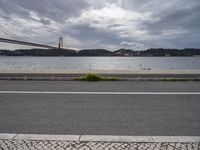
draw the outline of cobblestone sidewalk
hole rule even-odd
[[[79,142],[73,141],[75,142],[69,141],[59,141],[39,140],[0,140],[0,150],[200,150],[200,143],[149,143],[138,143],[118,142]]]

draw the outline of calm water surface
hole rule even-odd
[[[39,70],[43,69],[46,70],[50,69],[63,70],[119,70],[143,70],[147,69],[158,70],[181,70],[200,69],[200,57],[0,57],[0,71],[13,70]]]

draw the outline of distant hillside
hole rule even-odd
[[[152,49],[154,48],[142,51],[135,51],[128,49],[121,49],[114,51],[113,52],[105,49],[86,49],[78,51],[73,50],[69,49],[57,50],[59,49],[19,49],[14,51],[6,50],[0,50],[0,56],[123,56],[130,57],[139,56],[143,57],[158,56],[200,56],[200,49],[184,49],[180,50],[176,49],[161,49],[163,48],[156,49]]]
[[[5,50],[0,50],[0,55],[7,56],[76,56],[77,54],[78,53],[74,50],[66,50],[50,49],[25,49],[21,50],[22,49],[13,51]]]
[[[189,56],[200,55],[200,49],[185,49],[181,50],[173,49],[149,49],[140,53],[141,56]]]
[[[89,50],[81,50],[77,52],[77,55],[80,56],[115,56],[116,54],[108,50],[102,49],[91,49]]]
[[[153,57],[158,56],[160,57],[165,56],[195,56],[199,55],[200,57],[200,49],[184,49],[180,50],[176,49],[165,49],[159,48],[161,49],[150,49],[143,51],[135,51],[127,49],[121,49],[113,52],[120,56],[144,56],[142,57],[155,56]]]

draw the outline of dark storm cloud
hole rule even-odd
[[[154,22],[143,22],[142,26],[147,30],[150,35],[158,35],[158,36],[163,39],[159,41],[167,42],[175,47],[180,48],[193,47],[197,48],[200,47],[200,45],[198,41],[200,32],[200,1],[196,0],[191,0],[193,1],[184,1],[177,3],[176,3],[168,9],[160,11],[163,13],[159,14],[154,14],[159,17],[158,21]],[[168,46],[166,43],[166,47]]]
[[[115,49],[123,46],[128,46],[139,45],[140,49],[155,47],[175,48],[196,47],[200,47],[199,39],[200,37],[200,1],[198,0],[147,0],[0,0],[0,25],[20,36],[29,38],[31,40],[41,41],[49,43],[58,37],[55,36],[63,36],[69,46],[74,46],[78,48],[87,47],[102,47]]]
[[[163,12],[167,14],[162,17],[156,22],[152,23],[148,23],[148,22],[145,24],[149,31],[161,31],[165,29],[174,29],[179,28],[179,27],[187,30],[199,29],[200,21],[200,2],[195,5],[195,6],[185,9],[183,8],[177,11],[175,7],[173,11],[172,9],[170,14],[170,12]]]
[[[77,0],[73,1],[69,0],[68,1],[62,0],[0,0],[0,8],[4,13],[4,18],[6,14],[7,16],[8,17],[13,14],[14,15],[18,15],[25,18],[30,16],[30,11],[38,13],[38,15],[42,17],[46,17],[59,22],[64,22],[66,18],[71,16],[78,15],[82,9],[88,6],[87,1],[81,0]]]

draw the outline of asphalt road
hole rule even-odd
[[[182,95],[166,94],[162,95],[158,92],[200,92],[200,82],[130,82],[126,81],[114,82],[95,82],[57,81],[0,81],[0,91],[11,91],[11,93],[0,93],[0,133],[46,134],[56,134],[111,135],[126,135],[161,136],[200,136],[200,95],[190,94]],[[27,91],[72,92],[157,92],[159,93],[154,95],[148,94],[141,94],[137,95],[133,94],[112,94],[71,94],[31,93],[12,93],[12,91]]]

